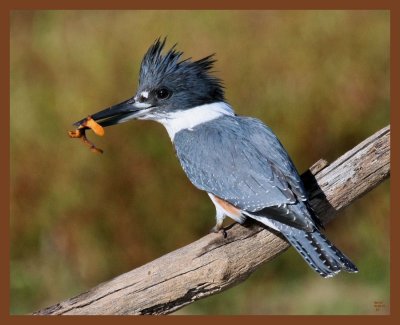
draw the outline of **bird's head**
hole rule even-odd
[[[177,51],[174,45],[166,54],[162,53],[166,40],[158,39],[148,50],[143,59],[140,68],[139,85],[136,93],[132,98],[91,115],[94,120],[104,127],[124,122],[133,119],[144,119],[161,120],[176,112],[207,104],[224,101],[224,94],[222,82],[210,73],[215,61],[212,55],[196,61],[189,59],[181,60],[183,52]],[[79,127],[84,119],[73,124]]]

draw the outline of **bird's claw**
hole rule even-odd
[[[211,227],[210,233],[222,233],[223,237],[226,238],[227,238],[227,233],[225,229],[220,226],[215,225],[212,229]]]

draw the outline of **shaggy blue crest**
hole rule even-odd
[[[224,95],[223,84],[221,80],[210,73],[216,61],[213,54],[196,61],[194,61],[189,58],[181,60],[183,52],[176,50],[176,44],[164,54],[163,53],[166,41],[166,37],[162,40],[158,39],[150,47],[146,53],[141,64],[139,80],[139,88],[143,90],[148,88],[153,89],[163,87],[171,88],[175,92],[186,92],[186,95],[190,95],[193,105],[211,103],[211,102],[224,101]]]

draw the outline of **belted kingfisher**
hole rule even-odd
[[[212,230],[216,232],[222,230],[222,223],[226,216],[241,224],[249,217],[282,234],[310,266],[323,277],[332,277],[343,269],[348,272],[357,272],[357,267],[320,232],[322,225],[310,206],[304,186],[294,165],[288,154],[272,130],[258,119],[236,115],[232,108],[225,100],[223,82],[211,73],[215,61],[214,54],[196,61],[190,59],[180,60],[184,52],[176,51],[176,44],[163,55],[166,40],[157,39],[150,47],[142,60],[137,93],[130,99],[91,115],[94,120],[104,127],[122,123],[133,119],[154,120],[164,125],[175,148],[178,159],[191,182],[199,189],[207,192],[216,208],[216,224]],[[80,126],[83,119],[73,125]]]

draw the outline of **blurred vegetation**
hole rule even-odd
[[[11,271],[11,314],[27,313],[69,297],[193,241],[207,233],[214,223],[214,208],[208,197],[190,184],[178,163],[165,130],[154,122],[138,121],[106,129],[106,137],[93,139],[105,151],[104,155],[94,155],[78,141],[69,139],[66,134],[72,122],[133,95],[137,83],[140,60],[148,47],[158,36],[168,35],[170,45],[176,42],[186,55],[198,58],[217,52],[216,74],[225,81],[227,98],[239,114],[256,116],[272,127],[288,150],[301,173],[319,158],[332,160],[389,123],[389,13],[384,11],[16,11],[11,14]],[[242,284],[223,293],[195,303],[177,312],[183,314],[372,314],[389,312],[389,185],[387,181],[350,207],[328,226],[327,235],[358,265],[360,272],[356,275],[341,274],[330,280],[320,279],[292,249],[261,268]],[[381,301],[387,306],[383,310],[375,311],[373,301]]]

